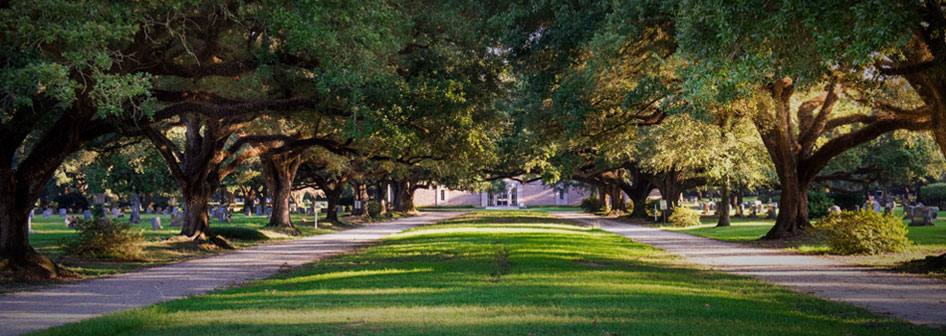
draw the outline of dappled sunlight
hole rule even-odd
[[[381,275],[388,275],[414,273],[430,272],[433,270],[429,268],[416,269],[392,269],[372,270],[350,271],[326,273],[308,276],[291,278],[272,281],[270,282],[275,285],[292,284],[304,282],[328,280],[341,279],[345,279]]]

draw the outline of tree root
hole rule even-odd
[[[47,257],[33,251],[29,251],[25,256],[17,258],[6,258],[0,259],[0,273],[3,277],[17,281],[25,281],[30,282],[41,281],[45,281],[67,277],[74,277],[74,274],[63,269],[58,265]]]

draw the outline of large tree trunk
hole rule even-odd
[[[326,220],[330,221],[334,223],[338,223],[339,221],[337,214],[338,210],[338,201],[342,193],[343,189],[340,185],[336,189],[321,189],[327,198]]]
[[[725,227],[731,225],[730,214],[730,193],[729,180],[728,177],[722,185],[720,191],[721,196],[721,200],[719,206],[718,214],[719,216],[718,220],[717,227]]]
[[[622,191],[620,187],[616,184],[606,184],[609,196],[611,200],[611,211],[616,211],[625,212],[627,209],[626,204],[624,200]]]
[[[131,212],[129,222],[134,224],[140,222],[140,212],[141,206],[140,195],[137,191],[133,191],[131,197],[130,196]]]
[[[407,213],[411,213],[416,212],[416,208],[413,201],[416,190],[420,187],[413,186],[406,189],[406,192],[403,199],[401,200],[402,204],[402,211]]]
[[[263,169],[269,173],[264,174],[272,194],[272,212],[267,227],[279,227],[289,229],[295,229],[291,221],[289,202],[292,190],[292,184],[299,167],[303,161],[301,155],[297,154],[286,154],[270,155],[267,154],[260,156],[264,166],[268,166],[268,169]]]
[[[245,187],[246,186],[241,186],[241,190],[243,191],[244,200],[243,211],[246,217],[252,216],[253,212],[253,208],[255,204],[256,191],[254,189]]]
[[[189,185],[182,189],[184,212],[183,216],[184,221],[180,235],[197,240],[206,240],[209,235],[209,220],[207,212],[207,206],[209,201],[213,194],[214,189],[205,183],[199,183],[199,185]]]
[[[809,183],[786,183],[783,179],[779,207],[779,212],[777,217],[775,226],[762,238],[767,239],[779,239],[794,236],[802,232],[802,230],[811,226],[808,216],[808,201],[807,196],[809,187]]]
[[[609,196],[605,184],[600,184],[602,185],[596,186],[598,197],[601,202],[601,207],[600,211],[609,211],[611,208],[609,200]]]
[[[407,199],[412,199],[412,193],[409,193],[409,186],[407,181],[395,181],[392,185],[393,192],[394,196],[394,200],[393,200],[395,211],[402,212],[410,211],[408,208],[413,209],[413,204]]]
[[[653,185],[644,174],[636,166],[629,168],[632,180],[632,184],[621,184],[621,186],[624,191],[630,198],[633,203],[632,217],[643,218],[648,218],[646,202]]]
[[[29,244],[27,223],[32,207],[24,200],[18,200],[15,193],[5,192],[0,195],[0,257],[0,272],[12,274],[14,278],[24,280],[48,279],[59,277],[63,272],[56,264],[46,257],[36,252]],[[10,184],[4,182],[4,190],[13,190],[5,188]]]

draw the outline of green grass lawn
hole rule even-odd
[[[733,334],[772,335],[799,334],[822,335],[870,334],[895,335],[942,334],[938,331],[871,314],[865,310],[800,294],[748,278],[695,268],[660,250],[597,229],[575,226],[544,213],[526,211],[472,213],[437,225],[414,229],[352,254],[334,257],[267,279],[208,294],[113,314],[40,332],[44,335],[104,334],[115,335],[313,335],[538,335]]]
[[[69,270],[81,276],[100,276],[130,271],[135,269],[178,261],[193,257],[223,252],[224,251],[203,249],[189,242],[162,242],[163,239],[179,234],[181,227],[170,227],[170,216],[141,214],[141,223],[132,225],[137,230],[141,230],[146,240],[141,261],[106,261],[88,260],[64,255],[61,244],[66,239],[76,234],[64,224],[64,219],[56,215],[49,218],[35,217],[31,225],[35,233],[30,234],[30,242],[34,249],[58,262]],[[226,223],[211,219],[211,230],[222,235],[231,241],[236,247],[241,248],[256,245],[265,240],[291,238],[285,234],[263,229],[268,219],[259,216],[247,217],[241,214],[233,214],[231,223]],[[313,217],[293,214],[293,223],[301,230],[303,235],[313,235],[337,231],[337,229],[327,228],[315,229],[312,224]],[[164,229],[151,229],[150,220],[156,216],[160,216]],[[18,287],[16,283],[0,282],[0,290]],[[127,221],[127,215],[119,220]],[[303,223],[303,217],[307,222]]]

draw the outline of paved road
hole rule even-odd
[[[428,212],[421,215],[334,233],[268,244],[213,257],[198,259],[102,278],[87,280],[34,291],[22,292],[0,297],[0,335],[16,335],[98,316],[107,313],[145,306],[190,295],[204,293],[225,285],[264,278],[276,273],[281,267],[294,267],[373,242],[390,235],[418,225],[430,224],[458,215],[463,212]]]
[[[560,217],[599,226],[604,230],[616,233],[640,243],[654,246],[684,257],[693,262],[706,265],[718,270],[757,278],[804,293],[865,308],[877,313],[909,321],[917,324],[938,327],[946,326],[946,282],[921,276],[881,271],[868,267],[845,264],[822,257],[797,254],[777,249],[757,248],[638,225],[628,224],[583,213],[553,213]]]

